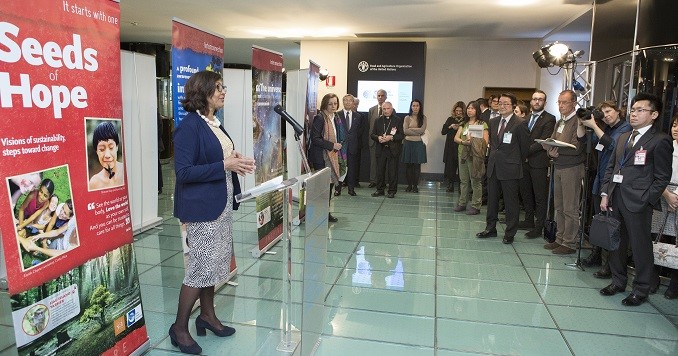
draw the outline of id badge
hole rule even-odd
[[[508,144],[510,144],[512,140],[512,133],[508,132],[506,133],[504,133],[503,139],[503,143]]]
[[[397,133],[397,129],[398,128],[395,127],[391,128],[390,136],[391,135],[395,135],[396,131]]]
[[[564,125],[562,125],[557,128],[557,133],[562,134],[564,129]]]
[[[645,165],[646,163],[646,157],[647,151],[641,148],[641,149],[635,152],[634,163],[634,165]]]
[[[600,151],[601,151],[605,148],[604,147],[602,144],[598,143],[595,148],[595,150]]]
[[[623,179],[623,176],[620,174],[615,174],[613,177],[613,182],[616,183],[622,183]]]

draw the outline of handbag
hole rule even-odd
[[[675,244],[664,243],[660,241],[669,216],[669,214],[673,213],[675,218],[675,212],[668,212],[668,210],[661,228],[653,244],[654,264],[657,265],[667,267],[673,269],[678,269],[678,238],[676,238]]]
[[[605,213],[601,212],[595,215],[594,216],[590,226],[589,237],[589,242],[593,245],[597,246],[609,251],[614,251],[619,248],[620,240],[620,232],[621,222],[616,218],[610,215],[609,211]]]

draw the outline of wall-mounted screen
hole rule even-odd
[[[408,113],[410,104],[412,100],[413,81],[383,81],[359,80],[358,83],[357,95],[360,100],[358,111],[362,112],[366,112],[372,107],[377,104],[377,91],[383,88],[387,93],[387,101],[391,102],[396,112],[400,114]]]

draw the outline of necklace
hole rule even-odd
[[[207,117],[202,114],[201,114],[199,110],[196,110],[197,114],[209,125],[214,127],[218,127],[221,125],[220,121],[216,118],[215,118],[212,120],[208,119]]]

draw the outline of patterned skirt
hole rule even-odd
[[[199,288],[214,286],[226,281],[229,275],[232,256],[233,198],[233,185],[231,173],[227,171],[226,175],[228,196],[226,207],[216,220],[204,222],[187,222],[187,243],[190,249],[183,284],[190,287]]]

